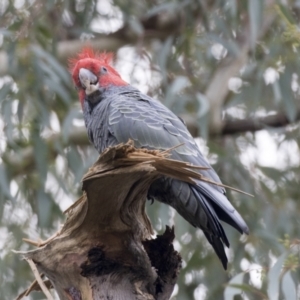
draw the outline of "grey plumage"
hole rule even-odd
[[[183,143],[183,145],[172,150],[172,158],[178,160],[185,161],[196,165],[209,167],[210,169],[200,171],[203,175],[216,182],[220,182],[219,177],[202,155],[194,140],[181,120],[162,104],[148,96],[143,94],[131,86],[109,86],[101,91],[95,100],[95,94],[91,102],[87,95],[83,105],[84,118],[89,138],[100,154],[106,148],[132,139],[136,147],[142,148],[166,150]],[[226,197],[224,188],[199,181],[196,186],[168,178],[161,178],[152,184],[148,194],[149,198],[155,199],[174,207],[181,216],[194,226],[201,228],[220,259],[225,269],[227,268],[227,259],[223,244],[229,247],[229,243],[220,221],[221,220],[231,225],[241,233],[248,233],[248,227],[240,215],[233,207]]]

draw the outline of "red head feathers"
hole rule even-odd
[[[113,58],[113,53],[105,53],[107,52],[99,53],[95,52],[92,48],[87,47],[82,50],[76,57],[69,60],[69,70],[72,75],[73,80],[75,84],[79,91],[79,96],[82,105],[86,94],[85,96],[85,91],[81,81],[80,82],[79,73],[80,69],[86,69],[93,73],[98,79],[99,87],[106,87],[111,85],[120,86],[129,84],[122,80],[121,76],[119,74],[111,65]]]

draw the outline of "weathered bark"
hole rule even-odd
[[[39,245],[38,249],[23,254],[27,260],[35,263],[37,270],[48,278],[61,299],[67,300],[92,299],[169,299],[177,279],[181,264],[181,257],[173,248],[174,231],[168,227],[165,233],[155,239],[151,238],[153,232],[151,224],[145,212],[145,203],[149,185],[162,174],[192,183],[193,178],[202,179],[201,175],[193,169],[199,168],[190,166],[183,162],[175,161],[166,158],[167,152],[152,151],[141,149],[137,150],[130,144],[116,146],[106,151],[83,178],[83,196],[67,210],[68,217],[64,226],[54,237]]]

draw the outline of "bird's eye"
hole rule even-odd
[[[100,72],[102,74],[104,74],[108,72],[107,68],[105,67],[101,67]]]

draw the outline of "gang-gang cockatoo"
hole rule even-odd
[[[221,183],[219,177],[203,156],[184,123],[173,113],[160,102],[144,94],[123,80],[120,75],[111,64],[113,55],[109,53],[95,53],[92,49],[86,48],[75,58],[70,61],[70,70],[79,95],[89,139],[100,153],[110,146],[128,142],[129,139],[133,140],[135,147],[141,148],[166,150],[174,147],[170,158],[209,168],[205,170],[199,170],[205,177],[217,183]],[[248,228],[240,214],[236,211],[227,198],[223,187],[198,180],[195,185],[190,184],[170,178],[162,177],[152,184],[148,193],[149,199],[154,199],[172,206],[186,220],[194,226],[202,229],[207,239],[214,249],[226,270],[228,261],[224,249],[224,245],[229,246],[227,237],[220,221],[224,221],[242,233],[248,233]]]

